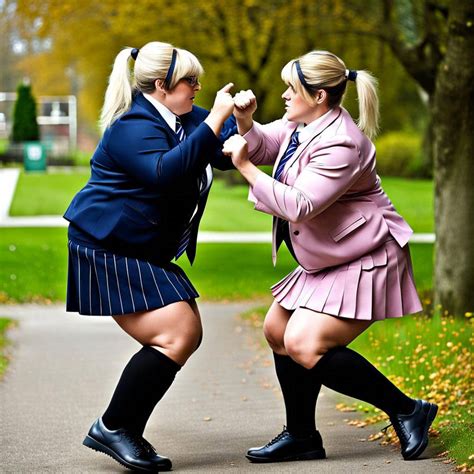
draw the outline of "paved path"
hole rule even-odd
[[[335,393],[327,391],[322,394],[318,407],[318,425],[324,439],[328,460],[266,465],[249,464],[243,455],[248,447],[262,444],[278,433],[284,422],[282,402],[270,360],[270,353],[259,345],[260,332],[242,324],[236,316],[247,306],[231,304],[201,304],[206,337],[201,347],[179,374],[174,384],[155,412],[147,428],[146,437],[164,453],[172,458],[175,472],[190,473],[196,472],[219,473],[230,471],[241,473],[355,473],[359,472],[416,473],[448,473],[450,468],[440,461],[427,458],[412,462],[403,462],[397,449],[364,440],[377,430],[373,427],[360,429],[347,425],[344,420],[355,415],[335,411]],[[113,460],[81,446],[82,440],[91,423],[104,409],[122,368],[139,346],[122,333],[110,318],[84,317],[65,313],[61,306],[0,306],[0,315],[17,318],[21,325],[9,334],[14,343],[12,350],[13,360],[0,387],[0,473],[88,473],[125,472]]]

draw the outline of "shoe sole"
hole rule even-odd
[[[406,457],[404,455],[404,460],[413,460],[420,456],[426,448],[428,444],[428,433],[429,429],[437,414],[438,406],[430,403],[428,412],[427,417],[427,422],[423,437],[422,443],[419,446],[415,451]]]
[[[310,460],[325,459],[326,455],[324,448],[320,450],[312,451],[295,456],[289,456],[279,459],[270,458],[266,457],[261,457],[249,455],[246,455],[246,457],[250,462],[255,463],[264,463],[298,461]]]
[[[131,470],[146,472],[151,472],[156,473],[162,471],[170,471],[171,468],[162,467],[158,467],[152,470],[133,465],[129,463],[121,457],[111,449],[93,438],[91,436],[87,435],[83,441],[83,445],[98,452],[108,455],[123,466]]]

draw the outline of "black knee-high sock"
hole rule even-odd
[[[402,392],[369,362],[359,354],[346,347],[337,347],[328,351],[311,370],[315,376],[315,379],[324,385],[338,392],[369,403],[379,408],[391,416],[398,414],[408,414],[414,411],[415,401]]]
[[[182,367],[178,364],[161,352],[149,346],[145,346],[132,357],[124,369],[107,409],[102,417],[103,422],[108,429],[113,430],[120,428],[125,428],[138,435],[142,435],[146,424],[155,406],[171,385],[177,372]]]
[[[316,429],[315,422],[315,408],[321,385],[315,382],[312,372],[292,360],[289,356],[281,355],[274,353],[275,366],[278,379],[280,384],[284,399],[286,412],[287,428],[290,433],[298,437],[304,437],[314,433]]]

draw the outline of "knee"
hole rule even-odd
[[[284,346],[287,353],[294,361],[306,368],[310,369],[314,367],[325,353],[328,350],[325,345],[316,341],[308,341],[303,334],[285,334],[284,342]]]
[[[202,325],[197,321],[196,324],[189,324],[172,333],[166,334],[160,334],[153,337],[151,346],[153,345],[164,349],[166,354],[181,365],[184,365],[189,357],[197,350],[202,340]]]
[[[278,330],[277,326],[270,321],[265,320],[264,322],[263,329],[264,335],[269,345],[273,351],[277,352],[281,352],[282,349],[284,349],[284,344],[283,335],[280,330]]]

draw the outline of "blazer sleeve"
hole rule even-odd
[[[280,182],[264,174],[259,175],[252,189],[255,200],[255,208],[262,211],[289,221],[293,223],[300,223],[310,219],[322,212],[343,195],[351,186],[360,174],[360,163],[359,152],[353,141],[348,137],[339,136],[326,142],[313,153],[309,162],[304,168],[292,186]]]
[[[270,165],[274,164],[279,152],[281,141],[281,135],[286,129],[287,120],[280,119],[264,125],[254,122],[252,128],[243,136],[246,140],[248,144],[249,160],[256,165]]]
[[[236,121],[234,115],[225,121],[219,138],[220,146],[214,155],[212,155],[210,162],[213,167],[223,171],[228,170],[235,169],[231,159],[229,156],[225,156],[222,152],[222,145],[229,137],[238,133],[237,130]]]
[[[216,154],[220,147],[220,142],[206,123],[202,123],[182,142],[171,148],[167,134],[163,126],[151,120],[137,120],[131,119],[122,121],[112,128],[105,146],[107,154],[126,172],[145,185],[154,186],[170,186],[181,177],[194,172],[198,169],[203,169],[210,162],[210,158]]]

